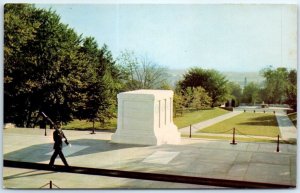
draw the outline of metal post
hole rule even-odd
[[[279,149],[279,134],[277,137],[277,147],[276,152],[277,152],[281,151]]]
[[[50,187],[48,188],[52,189],[52,183],[51,179],[49,185]]]
[[[190,133],[189,138],[191,138],[191,133],[192,125],[190,125]]]
[[[233,139],[231,143],[230,144],[234,145],[238,144],[235,142],[235,128],[233,128]]]
[[[254,112],[255,114],[255,109]]]
[[[45,131],[44,135],[47,136],[47,132],[46,129],[47,125],[45,125]]]
[[[95,120],[93,120],[93,127],[91,135],[92,134],[96,134],[95,131],[95,126],[94,128]]]

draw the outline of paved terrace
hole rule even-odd
[[[110,143],[111,133],[99,132],[93,136],[87,131],[64,131],[73,147],[64,147],[64,153],[68,161],[71,166],[117,170],[125,171],[142,172],[188,176],[218,179],[245,181],[287,185],[296,186],[296,145],[281,144],[280,149],[280,153],[276,153],[276,144],[270,143],[239,143],[236,145],[230,145],[229,141],[220,141],[193,139],[182,138],[181,144],[177,145],[145,146],[114,144]],[[4,179],[3,183],[5,188],[34,188],[39,187],[51,181],[61,188],[208,188],[208,186],[175,183],[123,178],[114,178],[103,176],[93,176],[81,174],[75,174],[53,171],[46,171],[6,167],[2,170]],[[48,136],[44,136],[44,131],[40,129],[29,129],[13,128],[11,129],[5,129],[3,135],[3,151],[4,159],[8,160],[48,164],[52,151],[53,140],[48,129]],[[57,158],[56,164],[62,165],[61,159]]]

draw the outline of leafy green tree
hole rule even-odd
[[[227,85],[229,95],[228,97],[230,101],[231,99],[232,106],[238,106],[242,98],[242,90],[239,84],[232,82],[228,82]]]
[[[200,86],[205,89],[209,96],[212,100],[211,106],[215,106],[220,104],[224,102],[226,99],[227,94],[228,96],[228,90],[226,87],[227,81],[224,75],[215,70],[208,70],[195,67],[197,68],[192,68],[185,74],[184,75],[183,80],[180,81],[179,84],[182,90],[186,90],[189,87],[195,88],[199,86]]]
[[[244,87],[242,101],[245,103],[251,103],[255,105],[256,103],[261,102],[260,95],[259,97],[260,89],[259,85],[253,82],[251,82]]]
[[[262,90],[262,98],[266,103],[273,104],[281,104],[285,103],[290,105],[294,110],[296,110],[297,102],[297,71],[293,69],[289,71],[288,69],[282,67],[275,69],[271,68],[273,67],[264,68],[261,72],[265,79],[264,84],[264,86]]]
[[[82,117],[90,119],[96,116],[103,122],[115,112],[115,102],[116,90],[120,89],[121,85],[119,78],[121,73],[115,63],[109,50],[105,44],[100,50],[94,39],[89,37],[84,39],[66,25],[60,22],[60,17],[50,10],[38,9],[31,5],[25,4],[6,4],[4,16],[4,90],[5,110],[4,122],[13,122],[20,126],[30,126],[37,121],[36,118],[38,112],[44,112],[54,120],[59,120],[65,122],[72,120],[74,116]]]
[[[262,99],[266,102],[270,104],[281,104],[286,101],[286,89],[288,85],[288,70],[285,68],[279,68],[275,69],[275,70],[270,67],[269,68],[263,69],[262,72],[261,72],[265,79],[263,93],[264,98]]]
[[[290,70],[288,76],[288,84],[286,88],[286,94],[287,98],[286,99],[286,103],[290,105],[290,107],[294,109],[296,112],[297,108],[297,71],[295,70]]]
[[[208,95],[208,94],[203,88],[199,86],[200,87],[193,88],[193,99],[191,105],[191,107],[197,109],[197,110],[204,109],[210,107],[212,100]]]
[[[183,114],[184,106],[184,98],[182,94],[180,93],[175,92],[174,94],[173,101],[173,108],[174,116],[176,117],[178,113],[179,113]]]

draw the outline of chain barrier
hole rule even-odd
[[[252,135],[247,134],[235,128],[235,132],[236,132],[235,134],[246,136],[246,137],[257,140],[261,138],[258,138]],[[233,131],[233,129],[230,129],[225,131],[219,132],[208,132],[211,134],[232,134],[232,132],[230,133],[228,132]],[[192,136],[192,132],[193,134],[192,130],[197,130],[198,128],[194,127],[196,126],[190,125],[190,132],[189,134],[191,139]],[[282,139],[281,135],[280,137],[280,142],[283,143],[289,144],[293,143],[293,142]],[[267,137],[269,138],[274,138],[274,141],[277,141],[277,137],[278,135],[274,136]],[[201,133],[200,131],[199,135]]]
[[[222,134],[226,133],[230,131],[232,131],[232,129],[230,129],[225,131],[219,132],[211,132],[209,133],[216,134]],[[192,126],[192,129],[198,130],[196,129],[199,129]],[[232,133],[227,133],[230,134]],[[200,131],[201,131],[201,130],[200,129]]]
[[[256,137],[251,136],[253,135],[246,134],[242,132],[237,129],[236,130],[239,134],[244,135],[250,138],[255,139],[260,139]],[[282,139],[282,138],[279,134],[280,138],[280,142],[289,144],[292,142]],[[274,136],[270,136],[269,138],[274,138],[274,141],[278,141],[277,140],[278,135]]]
[[[253,139],[259,139],[256,137],[251,136],[253,135],[246,134],[242,132],[237,129],[236,128],[237,133],[240,133],[238,134],[243,135]],[[274,138],[278,136],[277,135],[275,136],[274,137]],[[271,138],[273,138],[272,136]]]
[[[46,185],[44,185],[38,188],[41,189],[49,185],[49,189],[52,189],[52,186],[54,186],[59,189],[61,188],[59,187],[50,180],[50,182],[45,184]]]
[[[38,188],[41,189],[49,185],[50,185],[50,183],[46,183],[46,184]]]
[[[61,188],[59,187],[55,184],[53,182],[53,186],[54,186],[59,189]]]

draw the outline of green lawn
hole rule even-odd
[[[203,129],[197,132],[200,133],[232,133],[232,128],[236,128],[236,134],[260,136],[275,137],[280,133],[275,115],[274,114],[252,113],[243,113],[239,115],[221,122],[211,126]]]
[[[197,123],[208,119],[216,117],[229,112],[229,111],[219,108],[212,108],[212,109],[189,112],[183,113],[183,116],[178,116],[174,118],[174,122],[178,127],[179,128],[185,127],[191,124]],[[62,129],[68,129],[87,130],[91,130],[92,128],[92,122],[88,122],[85,120],[80,120],[76,119],[65,125],[63,125]],[[102,130],[113,130],[117,128],[117,119],[112,119],[110,124],[105,125],[101,127],[99,123],[100,122],[95,122],[95,129]]]
[[[288,116],[295,126],[297,127],[297,113],[295,112],[296,113],[292,113],[288,114]]]
[[[173,119],[175,126],[176,124],[178,128],[181,128],[189,126],[189,125],[193,124],[210,119],[224,114],[229,113],[229,111],[219,108],[213,108],[211,109],[203,110],[184,113],[183,112],[183,116],[178,116]]]
[[[69,129],[86,130],[91,130],[93,127],[93,123],[85,120],[80,120],[76,119],[65,125],[63,125],[62,128],[65,129]],[[117,119],[112,119],[110,123],[103,126],[102,125],[101,127],[99,122],[95,122],[95,129],[98,130],[112,130],[116,129],[117,125]]]

